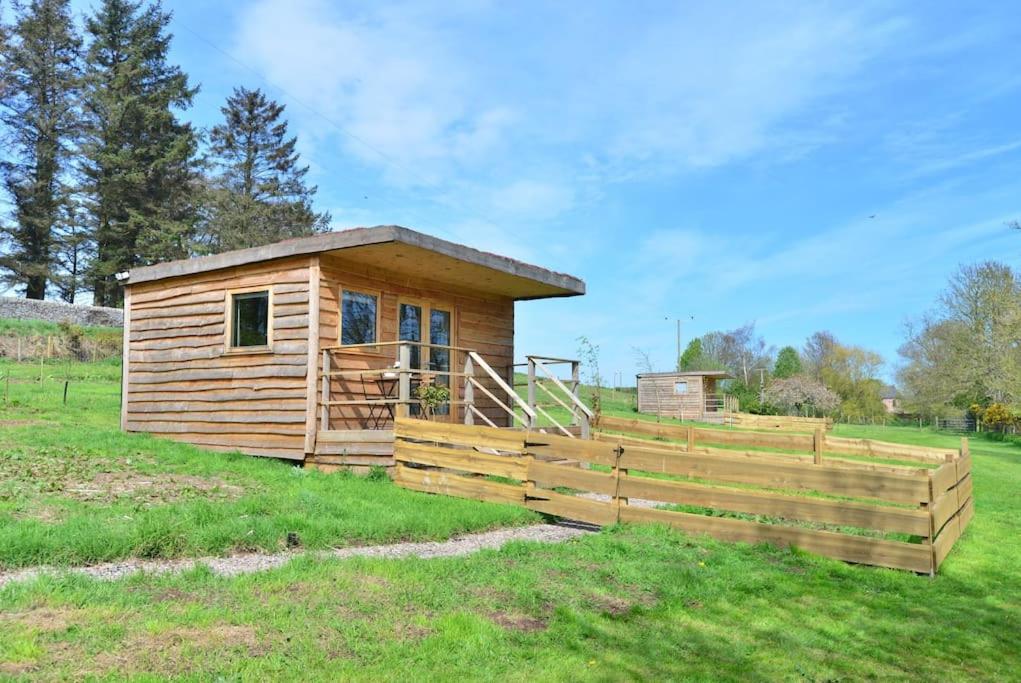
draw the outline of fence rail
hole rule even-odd
[[[953,458],[958,452],[950,449],[905,445],[872,440],[835,437],[816,430],[814,434],[717,429],[665,424],[648,421],[623,419],[603,416],[598,423],[599,430],[645,435],[657,438],[685,441],[690,449],[697,444],[713,444],[731,446],[744,446],[751,449],[768,448],[796,451],[804,451],[812,453],[905,460],[936,464],[945,462],[948,456]]]
[[[821,461],[815,454],[810,458],[769,453],[698,449],[697,433],[687,431],[688,443],[668,444],[622,435],[586,440],[530,431],[521,431],[398,419],[395,426],[395,482],[414,490],[524,506],[542,513],[600,525],[622,522],[656,522],[726,540],[790,545],[840,560],[934,574],[974,514],[970,473],[971,460],[965,439],[960,452],[948,455],[941,450],[938,467],[880,465],[852,460]],[[821,443],[818,434],[812,436],[817,453]],[[769,437],[792,437],[796,435],[768,433]],[[893,533],[909,540],[884,538]],[[581,467],[570,467],[563,462],[581,463]]]
[[[766,429],[786,431],[802,431],[811,432],[818,428],[823,428],[827,430],[832,430],[834,421],[830,418],[818,418],[794,416],[770,415],[759,415],[728,410],[723,417],[724,423],[738,427],[756,429]]]

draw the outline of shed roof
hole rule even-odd
[[[714,377],[724,379],[732,379],[735,377],[726,370],[696,370],[692,371],[655,372],[647,373],[638,373],[637,378],[650,377],[661,377],[665,378],[672,377],[690,377],[697,376]]]
[[[411,275],[508,296],[520,300],[581,295],[585,293],[585,284],[581,279],[496,254],[482,251],[399,226],[389,225],[344,230],[291,239],[267,245],[131,269],[124,283],[133,284],[183,276],[293,256],[327,253]]]

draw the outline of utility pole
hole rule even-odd
[[[676,347],[675,366],[677,370],[680,370],[680,361],[682,353],[681,338],[681,328],[682,322],[681,318],[675,318],[676,326]],[[694,320],[694,316],[689,314],[688,319],[690,320]],[[670,320],[667,316],[666,320]]]
[[[677,328],[676,335],[676,359],[675,363],[678,370],[680,369],[681,349],[681,320],[678,318],[676,321]]]

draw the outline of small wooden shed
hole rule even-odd
[[[419,414],[423,408],[415,396],[416,385],[433,384],[449,387],[450,400],[434,409],[433,419],[508,427],[522,414],[513,386],[514,316],[516,301],[582,295],[586,287],[580,279],[396,226],[381,226],[328,233],[264,246],[134,269],[123,279],[125,294],[122,429],[148,432],[218,450],[341,465],[392,464],[394,416]]]
[[[681,419],[715,422],[722,422],[726,413],[738,411],[736,399],[720,391],[719,382],[734,377],[725,370],[706,370],[702,371],[688,371],[645,373],[637,375],[637,407],[639,412]]]

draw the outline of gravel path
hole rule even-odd
[[[344,548],[318,552],[288,552],[269,554],[252,554],[172,560],[146,560],[132,559],[84,567],[63,568],[53,567],[31,567],[9,572],[0,572],[0,588],[10,583],[32,579],[40,575],[68,573],[88,576],[100,580],[115,580],[139,572],[156,575],[183,572],[202,565],[208,566],[215,575],[233,576],[280,567],[296,557],[307,554],[320,558],[348,558],[352,557],[397,558],[416,557],[427,558],[464,556],[486,549],[497,549],[509,542],[518,540],[557,543],[569,540],[590,532],[578,528],[547,524],[540,524],[526,527],[509,528],[455,537],[447,541],[433,542],[413,542],[384,545]]]

